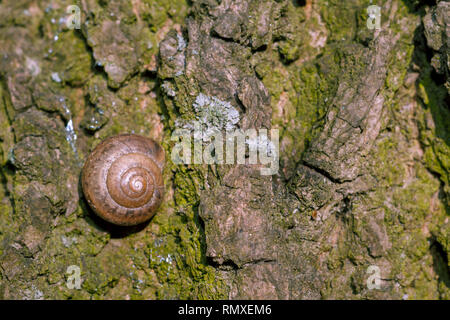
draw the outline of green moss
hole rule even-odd
[[[382,182],[385,187],[389,186],[400,185],[404,177],[405,169],[400,166],[394,161],[398,150],[398,146],[397,141],[391,138],[382,140],[377,144],[376,166],[381,169],[385,173],[384,178],[385,178]]]
[[[85,42],[81,35],[75,31],[70,31],[57,34],[59,39],[54,42],[51,58],[56,60],[55,63],[57,69],[51,71],[57,72],[62,81],[66,82],[72,85],[80,85],[86,81],[89,77],[91,72],[91,68],[93,63],[92,58],[88,50]]]
[[[340,41],[353,39],[357,25],[356,24],[356,13],[367,6],[360,5],[358,1],[346,1],[344,5],[338,0],[328,0],[321,5],[320,6],[320,13],[323,18],[326,25],[330,32],[328,41]]]
[[[388,63],[391,66],[387,75],[386,80],[386,86],[393,91],[397,91],[402,84],[408,69],[407,67],[411,62],[414,46],[411,44],[401,44],[397,50],[393,50],[393,54]]]
[[[424,145],[424,149],[425,153],[424,158],[428,168],[439,175],[444,184],[444,190],[447,195],[447,207],[450,203],[450,133],[450,123],[448,120],[450,117],[450,111],[446,106],[446,98],[447,94],[446,90],[443,86],[439,86],[431,79],[431,68],[423,56],[421,62],[424,64],[425,72],[420,76],[418,87],[418,93],[425,106],[420,125],[420,134],[421,140]]]
[[[142,2],[145,7],[143,18],[149,22],[151,31],[156,32],[162,28],[165,23],[167,23],[168,19],[172,19],[176,23],[181,23],[186,15],[188,6],[186,0],[169,1],[159,0],[146,0]]]

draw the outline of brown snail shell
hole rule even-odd
[[[117,225],[128,226],[140,224],[152,218],[163,199],[164,188],[162,172],[164,167],[165,157],[164,151],[160,145],[151,139],[142,136],[131,134],[123,134],[108,138],[98,145],[89,156],[82,170],[82,186],[85,197],[90,206],[96,214],[105,220]]]

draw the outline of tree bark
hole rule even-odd
[[[214,0],[170,0],[109,1],[83,0],[76,3],[81,13],[80,29],[68,28],[68,1],[1,1],[0,6],[0,173],[0,298],[7,299],[450,299],[450,161],[449,2],[443,1],[388,0],[379,2],[381,28],[369,29],[368,1]],[[164,202],[155,217],[144,225],[123,228],[111,225],[96,217],[83,198],[80,182],[81,168],[90,151],[104,138],[121,133],[136,133],[153,138],[165,148],[167,161],[164,175],[166,190]],[[192,129],[195,123],[207,132],[226,133],[236,129],[279,130],[279,170],[273,175],[261,175],[262,164],[175,164],[173,133],[178,129]],[[203,136],[202,147],[210,144],[209,136]],[[73,281],[79,271],[80,287]]]

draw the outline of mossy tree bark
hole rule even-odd
[[[216,298],[349,299],[450,298],[450,228],[449,215],[450,183],[449,36],[450,5],[447,1],[381,0],[381,29],[368,29],[366,12],[372,1],[198,0],[79,1],[81,30],[70,30],[66,25],[66,7],[75,3],[62,1],[1,1],[0,6],[0,139],[1,150],[0,219],[0,297],[5,299],[172,298],[212,299]],[[148,224],[134,228],[120,228],[108,224],[93,216],[82,195],[79,181],[82,163],[94,146],[110,135],[129,132],[150,136],[164,146],[168,160],[164,175],[167,192],[163,206]],[[279,172],[271,176],[260,175],[260,165],[176,165],[169,159],[174,143],[170,137],[176,128],[189,128],[195,120],[208,129],[279,129]],[[370,265],[380,270],[381,283],[379,289],[367,287]],[[81,272],[81,289],[66,286],[72,275],[67,269],[75,265]]]

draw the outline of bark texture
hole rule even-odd
[[[373,1],[207,0],[79,1],[81,30],[70,30],[66,25],[68,1],[15,1],[0,1],[0,168],[0,297],[4,299],[216,299],[450,299],[450,157],[449,60],[450,3],[446,1],[387,0],[376,3],[381,7],[381,30],[367,28],[367,9]],[[104,138],[121,133],[136,133],[155,138],[166,149],[165,200],[157,215],[147,224],[131,228],[114,227],[93,216],[80,189],[80,170],[89,152]],[[170,135],[178,128],[190,128],[195,120],[205,129],[225,132],[234,129],[280,129],[279,173],[271,176],[260,175],[261,165],[176,165],[169,159],[174,145]],[[80,267],[81,289],[70,288],[68,266]],[[381,281],[378,290],[368,286],[371,265],[379,268]]]

